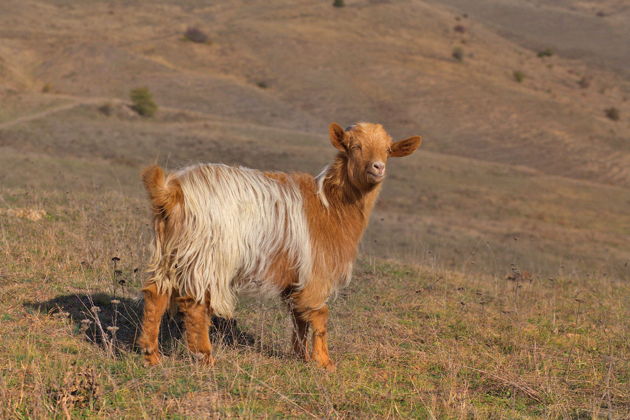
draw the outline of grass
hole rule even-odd
[[[165,322],[162,340],[166,356],[160,366],[147,369],[133,347],[141,305],[138,299],[148,240],[146,203],[142,195],[125,193],[126,189],[104,188],[95,192],[92,182],[75,182],[72,195],[54,187],[23,195],[24,187],[9,179],[0,193],[13,206],[46,208],[50,217],[37,222],[16,218],[0,218],[1,287],[0,302],[0,363],[2,367],[0,418],[63,418],[65,409],[73,417],[161,418],[236,417],[297,417],[514,418],[604,416],[621,419],[630,415],[630,329],[628,325],[630,286],[610,275],[534,277],[529,281],[510,281],[502,277],[421,265],[411,265],[365,256],[358,262],[354,282],[331,303],[330,346],[339,371],[331,375],[293,358],[289,351],[290,323],[283,305],[243,297],[236,318],[236,339],[231,340],[223,322],[213,331],[217,366],[210,370],[196,364],[184,349],[179,322]],[[64,165],[81,180],[81,166]],[[115,343],[111,339],[110,326],[120,327]],[[81,325],[84,318],[94,321],[86,328]],[[101,309],[96,315],[89,310],[93,304]]]

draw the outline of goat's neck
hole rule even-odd
[[[361,228],[359,235],[366,226],[381,188],[380,184],[376,185],[368,190],[362,190],[352,184],[348,176],[347,167],[347,159],[342,155],[338,155],[334,161],[329,167],[324,177],[323,186],[323,191],[329,203],[329,210],[343,217],[358,217],[361,221]]]

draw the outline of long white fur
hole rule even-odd
[[[227,318],[232,317],[236,301],[236,294],[239,289],[255,288],[268,293],[279,293],[269,281],[265,281],[264,276],[274,255],[284,250],[295,265],[299,280],[296,288],[302,288],[310,277],[312,266],[311,246],[305,210],[299,188],[290,180],[285,184],[265,176],[259,171],[247,168],[236,168],[218,164],[191,166],[171,175],[179,180],[184,198],[184,224],[181,232],[171,236],[166,243],[157,243],[152,268],[158,288],[164,292],[174,289],[201,302],[209,290],[211,308],[215,314]]]

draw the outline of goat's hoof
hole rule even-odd
[[[211,354],[201,353],[193,353],[193,359],[198,363],[204,366],[210,367],[214,367],[215,363],[215,359],[213,358]]]
[[[336,365],[331,360],[321,361],[317,360],[317,364],[319,367],[324,369],[328,371],[329,372],[335,372],[336,370]]]
[[[158,364],[160,360],[160,358],[156,351],[152,353],[149,353],[145,354],[144,359],[144,364],[147,366],[154,366]]]
[[[208,367],[214,367],[215,365],[215,359],[210,355],[203,355],[203,357],[201,359],[201,364]]]
[[[330,361],[322,367],[325,369],[329,372],[334,373],[332,372],[336,372],[336,365],[331,361]]]

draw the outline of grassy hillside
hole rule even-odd
[[[430,1],[347,1],[342,9],[325,2],[144,2],[6,0],[0,18],[0,380],[0,418],[120,417],[125,418],[291,417],[518,418],[630,418],[630,212],[630,80],[612,64],[593,65],[593,55],[560,51],[539,58],[543,45],[519,40],[517,23],[508,37],[500,30],[511,21],[509,12],[496,19],[484,12],[485,0],[467,14]],[[318,172],[335,154],[325,134],[330,121],[348,124],[358,120],[381,122],[397,139],[420,133],[424,138],[423,148],[411,157],[390,162],[384,190],[363,241],[353,283],[331,305],[331,352],[340,369],[331,376],[293,358],[289,352],[290,323],[281,304],[243,297],[235,321],[215,320],[216,369],[198,367],[182,345],[180,319],[169,320],[161,334],[166,358],[159,368],[146,369],[133,345],[142,306],[140,295],[150,236],[148,203],[138,177],[142,166],[156,161],[171,169],[198,162],[220,162],[272,170]],[[562,16],[569,27],[591,12],[592,2],[550,4],[542,0],[519,5],[537,16]],[[147,86],[160,107],[154,118],[142,118],[129,108],[129,90]],[[612,0],[599,3],[612,30],[619,27],[620,3]],[[190,25],[208,34],[209,42],[193,43],[182,36]],[[538,34],[543,39],[565,45],[552,31]],[[610,107],[618,110],[618,121],[604,115]],[[594,55],[605,61],[611,46]]]
[[[2,222],[3,253],[0,334],[2,418],[63,418],[65,410],[74,417],[156,418],[261,417],[289,416],[306,417],[508,418],[553,417],[585,418],[604,416],[621,419],[630,415],[630,330],[626,319],[630,316],[628,283],[603,275],[586,279],[563,276],[506,279],[397,263],[365,257],[358,266],[353,283],[331,304],[331,351],[339,365],[337,374],[327,374],[289,356],[289,320],[280,304],[244,299],[234,324],[215,320],[214,340],[218,363],[214,369],[202,368],[190,358],[181,341],[181,325],[177,320],[166,323],[161,337],[166,358],[160,367],[144,368],[141,355],[131,350],[142,308],[138,296],[141,274],[135,271],[145,260],[143,243],[147,232],[140,201],[116,191],[103,191],[98,197],[79,188],[71,196],[62,192],[36,197],[39,202],[59,203],[45,219],[35,222],[14,218]],[[114,266],[110,259],[115,255],[122,259]],[[111,183],[116,179],[111,175],[100,180]]]

